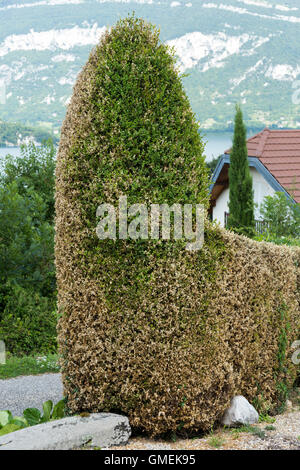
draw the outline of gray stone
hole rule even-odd
[[[119,445],[126,444],[131,434],[131,429],[129,423],[128,418],[120,415],[108,413],[100,413],[98,414],[92,414],[87,417],[75,416],[53,421],[23,429],[0,437],[0,450],[68,450],[80,447],[87,444],[93,446],[103,448]]]
[[[255,409],[248,401],[245,397],[241,396],[236,396],[232,399],[230,407],[226,411],[222,419],[222,424],[231,427],[242,425],[252,424],[257,423],[259,419],[259,415]]]

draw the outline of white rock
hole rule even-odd
[[[287,411],[292,411],[293,409],[293,403],[289,400],[287,400],[286,403],[286,407]]]
[[[240,395],[241,396],[236,396],[232,399],[230,407],[226,411],[222,419],[222,424],[227,426],[232,427],[240,425],[244,425],[257,423],[259,419],[259,416],[257,412],[254,407],[250,404],[246,398]]]
[[[73,416],[22,429],[0,437],[0,450],[69,450],[80,447],[86,444],[102,448],[107,448],[112,446],[126,444],[131,434],[131,429],[127,417],[109,413],[101,413],[97,414],[92,414],[87,417]]]

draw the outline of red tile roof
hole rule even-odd
[[[293,197],[296,202],[300,203],[300,130],[271,130],[267,128],[266,129],[247,140],[248,157],[257,157],[261,162],[276,179],[285,190]],[[231,149],[224,153],[230,153]]]

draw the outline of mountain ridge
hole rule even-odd
[[[297,93],[300,88],[300,45],[296,42],[300,29],[300,6],[296,0],[281,1],[257,0],[223,0],[219,3],[199,0],[184,1],[154,0],[25,0],[17,4],[12,0],[2,0],[0,7],[1,28],[0,33],[0,82],[5,85],[5,104],[0,104],[0,120],[7,121],[29,122],[35,125],[45,125],[57,133],[61,125],[77,74],[87,59],[90,51],[107,27],[134,10],[136,15],[144,17],[160,27],[162,40],[175,48],[180,70],[186,74],[183,81],[193,109],[199,121],[200,128],[211,131],[231,129],[235,104],[240,103],[243,108],[246,124],[252,128],[270,127],[287,128],[300,127],[300,100]]]

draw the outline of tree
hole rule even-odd
[[[300,238],[300,204],[296,204],[289,200],[283,192],[276,192],[275,196],[266,196],[260,208],[261,217],[268,223],[269,232],[278,237],[287,237]]]
[[[0,336],[6,343],[8,350],[13,353],[47,352],[51,348],[55,348],[56,340],[56,316],[55,312],[56,302],[56,285],[54,263],[54,180],[55,150],[51,143],[47,143],[38,148],[33,145],[23,146],[19,157],[6,156],[2,165],[0,180]]]
[[[241,108],[237,105],[236,110],[233,144],[230,156],[229,179],[229,210],[228,227],[237,233],[241,233],[249,236],[253,235],[255,226],[254,215],[253,183],[249,168],[247,147],[246,140],[246,128],[244,124]]]
[[[213,174],[221,158],[221,155],[217,157],[215,157],[211,160],[207,162],[206,163],[207,167],[208,167],[210,172]]]
[[[18,193],[23,196],[28,195],[28,191],[33,191],[41,197],[45,205],[44,217],[48,222],[53,223],[54,217],[54,189],[55,183],[54,178],[56,149],[53,144],[51,138],[41,146],[37,146],[32,143],[21,146],[21,156],[16,158],[8,154],[5,158],[2,164],[2,172],[0,175],[0,185],[3,187],[13,182],[17,183]]]

